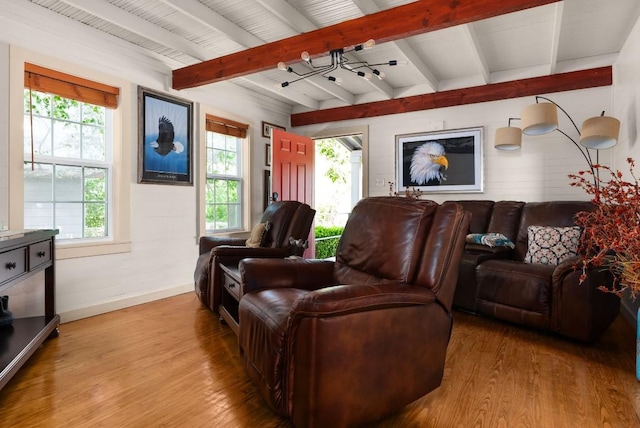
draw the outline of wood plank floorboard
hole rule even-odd
[[[0,393],[0,427],[291,427],[290,423],[272,413],[245,375],[239,361],[236,337],[228,327],[219,323],[217,316],[200,305],[193,292],[61,325],[59,337],[46,342]],[[388,427],[640,427],[640,383],[635,380],[635,330],[620,317],[598,342],[586,345],[477,316],[457,312],[441,387],[406,407],[404,411],[370,426]]]

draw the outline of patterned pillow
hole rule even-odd
[[[578,246],[581,232],[580,227],[529,226],[527,230],[528,232],[528,249],[524,259],[525,263],[535,263],[549,265],[557,265],[568,258],[577,255]]]

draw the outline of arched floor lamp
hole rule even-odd
[[[535,96],[536,103],[528,106],[522,110],[520,118],[509,118],[508,126],[496,130],[494,147],[499,150],[517,150],[521,148],[522,133],[533,136],[546,134],[554,131],[558,131],[570,140],[581,153],[585,159],[594,178],[594,184],[599,185],[589,149],[599,150],[611,148],[617,144],[620,127],[620,121],[614,117],[604,116],[604,110],[600,116],[590,118],[584,121],[580,130],[569,114],[559,105],[550,99],[542,96]],[[561,110],[569,119],[580,136],[579,143],[565,132],[558,128],[558,116],[557,109]],[[522,123],[522,128],[511,126],[511,121],[520,119]],[[540,104],[539,100],[546,100]]]

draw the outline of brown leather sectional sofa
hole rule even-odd
[[[521,202],[510,201],[469,200],[465,201],[455,201],[472,214],[469,232],[477,234],[498,233],[505,235],[515,244],[515,248],[497,247],[471,243],[467,243],[461,261],[457,287],[453,303],[455,309],[492,317],[541,330],[550,331],[566,337],[587,342],[596,340],[610,325],[619,313],[620,299],[614,295],[597,290],[598,285],[611,283],[611,275],[601,269],[589,271],[587,280],[580,284],[579,280],[582,270],[575,268],[578,257],[574,256],[562,262],[556,266],[524,262],[528,247],[528,226],[573,226],[573,215],[579,211],[593,210],[593,205],[586,201]]]

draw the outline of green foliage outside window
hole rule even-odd
[[[207,224],[213,224],[213,229],[219,230],[226,229],[239,228],[239,219],[237,214],[240,202],[239,197],[239,181],[223,179],[208,179],[206,189],[206,207],[205,214]]]
[[[236,137],[208,131],[206,139],[206,149],[207,183],[205,193],[205,221],[207,230],[236,230],[242,228],[241,208],[241,141]]]
[[[63,223],[60,239],[103,237],[108,235],[107,227],[109,170],[107,163],[107,144],[105,135],[107,108],[51,94],[26,90],[24,92],[25,134],[25,162],[31,151],[31,136],[34,136],[33,147],[37,165],[41,167],[48,165],[57,171],[55,177],[30,171],[30,162],[25,165],[25,200],[29,207],[25,216],[25,223],[37,226],[41,222],[56,226]],[[64,207],[73,207],[74,203],[82,206],[80,214]],[[73,189],[80,177],[81,193],[73,194]],[[41,155],[49,158],[37,159]],[[31,123],[34,129],[31,134]]]
[[[316,242],[315,243],[315,257],[319,259],[323,259],[335,256],[339,240],[343,232],[344,227],[331,226],[331,227],[318,226],[314,228]],[[330,238],[325,240],[319,238]]]
[[[89,170],[85,170],[86,175],[90,171],[94,171],[97,176],[85,178],[85,199],[86,203],[85,220],[85,237],[96,237],[105,236],[106,228],[106,211],[107,207],[105,201],[107,200],[106,189],[106,183],[104,170],[97,169]]]

